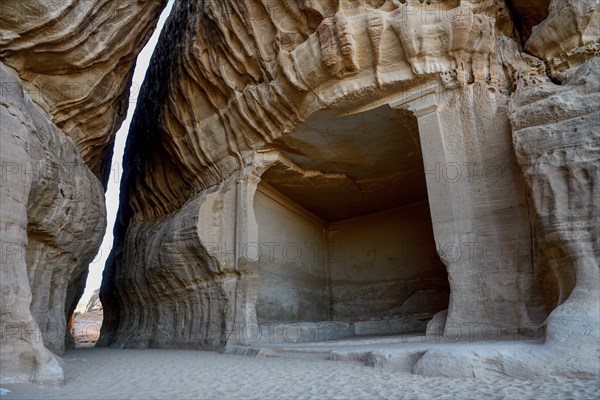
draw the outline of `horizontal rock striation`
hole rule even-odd
[[[598,376],[592,362],[597,352],[597,327],[588,324],[597,301],[597,236],[594,229],[595,129],[598,115],[585,107],[597,105],[594,86],[597,31],[598,6],[593,1],[532,3],[493,1],[325,1],[243,2],[209,0],[176,4],[155,53],[130,130],[114,249],[106,269],[101,294],[106,316],[99,344],[120,347],[178,347],[211,348],[253,340],[251,329],[263,324],[346,318],[362,327],[360,318],[416,322],[448,307],[439,333],[458,340],[493,337],[528,338],[545,335],[546,342],[522,354],[468,350],[428,351],[415,366],[414,373],[445,376],[566,374],[572,376]],[[412,229],[405,218],[392,218],[428,206],[433,227],[401,240]],[[385,241],[418,239],[422,250],[410,260],[422,270],[416,271]],[[297,254],[323,249],[322,258],[291,257],[274,249],[289,249],[292,242]],[[448,303],[439,293],[445,289],[442,265],[446,268],[450,292]],[[577,117],[584,132],[566,134]],[[407,232],[386,239],[390,226]],[[357,241],[355,231],[372,233]],[[422,158],[424,173],[414,166]],[[574,204],[561,207],[562,198]]]
[[[529,378],[542,375],[566,375],[572,377],[597,378],[600,374],[600,321],[598,315],[600,304],[599,274],[600,269],[598,219],[598,157],[600,146],[598,131],[600,116],[598,112],[600,61],[591,50],[597,45],[599,37],[592,22],[597,18],[600,7],[595,1],[571,2],[554,1],[550,3],[548,19],[535,28],[525,47],[537,53],[542,61],[522,53],[522,61],[513,62],[515,89],[510,102],[510,120],[516,157],[527,185],[533,241],[532,250],[534,273],[528,305],[529,313],[534,321],[542,321],[546,331],[544,344],[511,350],[465,349],[430,351],[415,365],[414,372],[436,376],[478,376],[499,374]],[[535,293],[545,294],[536,298]]]
[[[437,85],[440,73],[449,81],[497,83],[503,80],[503,71],[495,53],[497,49],[494,10],[477,5],[454,7],[452,2],[436,4],[429,9],[417,2],[403,5],[388,1],[378,7],[360,2],[354,6],[342,2],[336,7],[309,2],[300,8],[296,2],[288,1],[281,4],[254,2],[242,5],[228,1],[209,1],[196,4],[176,4],[140,98],[157,100],[151,104],[144,103],[139,109],[132,129],[131,148],[136,145],[136,169],[128,169],[126,191],[131,187],[131,212],[150,217],[165,215],[181,207],[191,196],[221,181],[243,166],[249,154],[291,131],[316,110],[364,102],[393,93],[414,91],[428,81]],[[501,15],[509,11],[500,8]]]
[[[60,378],[62,371],[46,347],[58,354],[63,354],[66,316],[81,282],[87,274],[87,267],[96,253],[106,226],[102,186],[83,161],[73,142],[61,133],[31,101],[24,93],[16,73],[2,64],[2,82],[12,84],[13,92],[2,97],[2,158],[3,164],[2,185],[2,287],[2,381],[17,382]]]
[[[107,182],[111,161],[114,135],[125,116],[134,60],[153,30],[164,2],[63,1],[51,2],[33,0],[24,2],[8,0],[0,5],[1,132],[2,142],[0,153],[2,168],[0,181],[2,226],[0,230],[2,247],[1,263],[1,365],[0,383],[21,383],[31,381],[56,381],[62,379],[62,370],[53,354],[63,355],[68,320],[84,290],[88,265],[96,254],[106,227],[103,187]]]
[[[1,5],[0,28],[0,56],[3,62],[17,71],[27,92],[35,104],[42,108],[57,127],[74,141],[85,162],[98,178],[106,185],[109,177],[114,136],[126,115],[135,58],[150,36],[156,24],[160,10],[164,7],[166,0],[152,1],[68,0],[53,2],[42,0],[7,0]]]
[[[547,81],[535,86],[522,85],[513,97],[511,120],[516,154],[526,179],[533,212],[535,216],[533,228],[535,243],[535,251],[539,252],[540,264],[550,270],[540,278],[545,291],[556,293],[556,302],[547,321],[547,345],[553,349],[556,369],[565,368],[596,377],[600,372],[600,316],[597,312],[600,304],[600,257],[599,204],[600,192],[598,180],[600,176],[600,112],[597,106],[600,102],[600,58],[593,58],[588,62],[566,73],[560,85]],[[578,361],[565,361],[569,366],[560,365],[560,360],[570,360],[573,351],[578,353]],[[548,275],[555,276],[554,285],[549,284]]]
[[[512,87],[520,73],[510,63],[523,63],[510,13],[504,2],[397,2],[393,1],[329,2],[300,1],[270,2],[205,1],[176,3],[162,35],[143,86],[128,140],[120,211],[115,233],[115,246],[105,271],[101,295],[106,315],[99,344],[120,347],[186,347],[215,348],[249,339],[244,330],[257,324],[257,302],[265,292],[260,286],[261,260],[254,252],[268,221],[257,221],[254,199],[262,180],[279,187],[281,203],[309,201],[293,194],[353,184],[367,197],[372,192],[352,176],[354,164],[308,157],[309,150],[285,140],[307,134],[307,144],[330,149],[340,132],[311,137],[309,120],[328,110],[340,117],[379,112],[379,106],[398,109],[398,135],[411,135],[406,118],[415,118],[419,133],[412,135],[423,155],[434,238],[432,264],[446,266],[450,289],[447,325],[473,324],[479,336],[488,325],[508,334],[537,334],[549,310],[542,307],[544,293],[535,291],[526,185],[519,173],[511,138],[508,106]],[[304,263],[299,285],[319,280],[319,296],[325,298],[336,280]],[[326,231],[336,224],[307,204],[289,206]],[[389,184],[394,174],[364,166],[365,182]],[[375,139],[377,126],[368,126],[356,135],[372,135],[374,149],[385,147]],[[441,174],[460,164],[462,179]],[[413,155],[398,152],[396,168]],[[343,209],[345,197],[331,193]],[[501,249],[502,257],[482,250]],[[534,308],[538,314],[534,319],[527,308]],[[498,171],[491,180],[485,171]],[[365,155],[356,149],[356,160]]]
[[[511,121],[515,151],[526,181],[530,200],[534,241],[535,278],[533,288],[548,295],[538,300],[545,300],[545,304],[536,305],[552,312],[547,318],[543,315],[546,332],[544,343],[499,351],[484,348],[429,350],[415,365],[414,372],[432,376],[474,377],[496,375],[506,375],[529,379],[533,377],[545,375],[564,375],[575,378],[597,378],[600,374],[600,317],[598,311],[600,304],[600,260],[598,218],[600,138],[599,134],[600,116],[597,105],[600,101],[600,58],[594,58],[585,64],[567,71],[559,84],[540,77],[535,80],[520,80],[516,91],[511,100]],[[531,313],[535,317],[536,313],[533,307]]]

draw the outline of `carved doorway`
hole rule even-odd
[[[288,335],[290,323],[315,329],[303,324],[332,322],[326,329],[336,331],[323,339],[359,335],[372,335],[424,332],[428,320],[436,313],[448,307],[449,289],[446,270],[437,253],[433,236],[417,122],[412,113],[383,106],[366,112],[339,117],[339,109],[316,112],[293,133],[270,144],[269,148],[280,153],[280,161],[263,173],[254,201],[261,255],[259,261],[259,286],[256,307],[258,324],[279,324],[279,337],[285,340],[312,340],[314,333],[298,335],[298,328]]]

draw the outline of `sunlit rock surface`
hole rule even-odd
[[[128,140],[114,248],[107,265],[101,292],[105,321],[98,344],[105,346],[213,349],[276,341],[298,342],[368,335],[419,333],[456,341],[492,340],[529,341],[496,347],[461,346],[426,349],[408,362],[414,374],[467,377],[487,375],[597,377],[599,349],[598,234],[598,55],[600,7],[596,1],[408,0],[308,0],[260,1],[176,1],[143,86]],[[63,353],[67,321],[81,295],[88,265],[97,250],[105,228],[103,185],[108,179],[114,134],[124,118],[134,59],[153,30],[165,1],[7,1],[0,5],[2,207],[1,330],[1,382],[60,381],[63,373],[55,355]]]
[[[285,327],[332,323],[338,337],[372,334],[425,332],[428,320],[447,309],[446,317],[437,319],[438,333],[458,340],[546,338],[545,350],[561,332],[560,311],[578,291],[576,250],[569,250],[571,238],[546,232],[548,224],[575,231],[545,217],[557,212],[536,205],[545,184],[566,196],[570,185],[554,186],[526,168],[537,159],[535,136],[520,134],[545,112],[554,115],[542,100],[549,80],[568,79],[570,71],[593,57],[598,9],[593,1],[537,3],[490,1],[246,1],[215,1],[175,3],[143,86],[128,141],[114,249],[106,268],[101,293],[106,318],[98,344],[116,347],[162,347],[213,348],[269,340],[304,341],[306,336],[287,337]],[[537,369],[551,352],[531,350],[535,355],[516,362],[494,361],[495,372],[516,376],[546,373],[593,376],[598,373],[588,361]],[[454,355],[430,353],[415,365],[416,374],[473,376],[473,370],[486,371],[486,364],[467,352],[463,369],[452,369]],[[598,273],[597,236],[588,234],[585,261],[584,275]],[[530,114],[519,115],[524,84],[534,85],[533,100],[540,102]],[[583,225],[593,230],[593,189],[585,187]],[[575,353],[592,350],[598,326],[574,330],[591,335]],[[598,307],[597,296],[578,301],[583,326],[587,307]],[[582,138],[581,147],[592,170],[595,145]],[[577,106],[565,105],[564,120]],[[562,271],[552,264],[575,263]],[[543,146],[565,146],[558,139]],[[586,70],[598,69],[592,60]]]
[[[0,101],[1,163],[0,194],[2,224],[0,228],[2,248],[1,261],[1,368],[0,383],[62,380],[62,370],[53,354],[63,355],[67,323],[84,289],[88,266],[97,252],[106,227],[103,185],[108,180],[114,135],[125,116],[134,60],[153,30],[164,2],[63,1],[53,2],[31,0],[24,2],[7,0],[0,4],[0,58],[1,82]]]
[[[6,0],[1,4],[0,29],[0,51],[2,62],[16,70],[33,101],[45,112],[61,131],[72,139],[89,168],[106,184],[110,170],[114,137],[126,114],[135,58],[152,33],[158,19],[158,13],[165,4],[165,0],[149,1],[72,0],[51,1],[40,0]]]

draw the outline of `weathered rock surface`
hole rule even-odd
[[[110,171],[114,135],[125,118],[135,59],[152,33],[165,0],[147,1],[77,0],[52,1],[40,0],[6,0],[1,4],[0,23],[0,56],[3,62],[18,72],[26,91],[37,105],[41,107],[63,133],[72,138],[84,160],[94,174],[106,184]]]
[[[115,243],[101,291],[106,317],[99,344],[120,347],[179,347],[210,348],[265,339],[263,327],[276,326],[278,336],[287,336],[286,323],[309,324],[334,320],[339,327],[408,321],[425,332],[426,319],[438,314],[435,334],[465,340],[546,336],[546,343],[525,354],[448,349],[426,352],[413,371],[429,375],[472,376],[485,372],[525,376],[547,373],[595,377],[598,327],[588,323],[599,302],[592,282],[597,282],[598,260],[593,186],[597,146],[593,142],[598,115],[587,112],[586,132],[571,141],[563,131],[584,103],[583,94],[595,91],[591,82],[596,61],[570,72],[595,54],[597,6],[594,2],[540,2],[410,1],[299,1],[242,3],[227,0],[176,4],[153,59],[130,132]],[[582,207],[562,208],[555,201],[542,205],[548,191],[558,200],[570,186],[562,171],[571,154],[586,165],[582,171],[569,166]],[[568,353],[581,355],[580,361],[548,362],[547,354],[569,340]],[[575,310],[572,330],[565,321],[568,308]],[[546,74],[565,82],[564,93]],[[578,74],[590,74],[587,83],[578,83]],[[565,103],[570,89],[579,94]],[[552,141],[539,142],[551,131]],[[596,97],[586,103],[597,108]],[[563,150],[573,142],[572,153]]]
[[[86,304],[85,312],[98,311],[102,311],[102,305],[99,299],[99,289],[96,289],[93,293],[89,300],[87,306]]]
[[[553,0],[548,9],[549,14],[546,19],[533,29],[531,36],[525,44],[525,51],[545,61],[551,75],[582,64],[593,57],[600,57],[600,45],[598,37],[600,36],[600,4],[594,0],[571,0],[559,1]]]
[[[546,345],[555,368],[575,371],[593,376],[600,375],[600,238],[600,109],[600,58],[594,58],[588,62],[565,73],[559,85],[548,80],[537,85],[528,85],[522,81],[513,98],[511,119],[516,154],[526,180],[533,214],[534,251],[539,254],[538,264],[545,272],[538,274],[539,283],[546,292],[554,293],[554,304],[549,305],[553,310],[546,322],[547,330]],[[571,360],[575,351],[578,360]]]
[[[1,64],[2,82],[12,88],[11,92],[4,91],[2,99],[2,159],[3,165],[2,184],[2,289],[2,380],[9,382],[36,380],[60,379],[62,371],[46,347],[58,354],[62,353],[66,328],[66,313],[82,277],[86,276],[87,266],[95,255],[105,228],[104,199],[100,182],[86,166],[72,141],[58,130],[25,94],[14,71]]]
[[[62,379],[62,370],[51,351],[59,355],[63,354],[67,323],[84,289],[88,266],[98,250],[106,226],[102,178],[106,181],[110,167],[113,136],[124,117],[133,61],[154,28],[162,2],[60,1],[60,2],[32,1],[5,1],[0,5],[1,139],[1,245],[1,365],[0,382],[56,381]]]
[[[555,34],[547,36],[556,46],[560,45],[561,61],[546,59],[554,76],[554,82],[535,67],[530,70],[516,62],[515,68],[523,68],[518,74],[515,93],[511,96],[510,115],[515,153],[527,184],[533,236],[534,279],[529,303],[529,312],[534,321],[544,321],[546,332],[544,345],[492,351],[484,348],[428,351],[419,361],[413,371],[433,376],[459,376],[508,375],[528,378],[544,375],[562,375],[591,378],[600,376],[600,248],[598,211],[600,194],[598,189],[600,142],[599,130],[600,120],[600,58],[593,58],[588,62],[585,53],[578,53],[581,57],[567,59],[564,55],[574,55],[583,43],[579,40],[566,40],[571,35],[587,37],[585,41],[598,43],[598,38],[585,35],[588,20],[597,18],[598,6],[595,2],[554,2],[550,9],[550,18],[537,29],[553,25]],[[569,27],[564,29],[556,25],[558,18]],[[546,294],[534,300],[531,295],[536,292]],[[580,31],[569,33],[572,26],[580,26]],[[531,40],[538,40],[535,28]],[[551,45],[546,54],[557,51]],[[576,68],[564,69],[585,62]]]
[[[424,314],[429,318],[447,308],[444,334],[483,337],[490,326],[502,335],[538,335],[557,300],[538,285],[539,259],[534,257],[526,181],[519,170],[513,146],[509,109],[511,91],[534,57],[521,54],[510,11],[504,2],[300,1],[242,3],[224,0],[190,4],[176,3],[156,51],[130,131],[115,243],[101,292],[106,317],[99,344],[120,347],[216,347],[249,340],[248,329],[266,322],[362,321],[407,318],[425,330]]]
[[[262,328],[275,325],[277,337],[287,337],[289,324],[313,326],[335,320],[338,335],[425,331],[428,318],[439,325],[434,334],[459,340],[546,337],[539,346],[432,349],[413,361],[418,374],[465,377],[500,374],[527,377],[548,373],[591,378],[599,375],[598,206],[598,78],[599,6],[595,0],[538,2],[458,0],[268,1],[210,0],[175,4],[142,89],[128,141],[114,249],[107,265],[100,294],[106,318],[98,344],[119,347],[181,347],[210,349],[264,339]],[[2,382],[61,379],[61,370],[50,350],[62,352],[66,319],[78,301],[88,261],[98,246],[104,222],[101,178],[106,180],[112,136],[123,117],[132,61],[151,31],[163,2],[72,1],[50,6],[44,2],[4,2],[0,22],[3,82],[10,83],[2,98],[2,341]],[[48,327],[60,327],[54,337]]]

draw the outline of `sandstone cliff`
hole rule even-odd
[[[329,323],[335,328],[328,338],[368,334],[423,332],[430,318],[440,325],[439,334],[452,341],[542,338],[540,343],[497,350],[465,346],[428,351],[415,361],[413,372],[426,375],[471,377],[489,373],[525,377],[545,374],[595,378],[600,375],[598,190],[600,5],[596,1],[438,0],[250,0],[177,1],[163,32],[144,83],[128,138],[114,249],[107,264],[100,293],[105,319],[98,345],[118,347],[177,347],[216,349],[227,345],[288,338],[289,325]],[[124,118],[134,59],[153,29],[165,1],[7,1],[0,4],[1,221],[1,382],[57,381],[63,374],[54,354],[63,353],[67,319],[80,298],[88,266],[97,250],[105,228],[103,185],[107,182],[114,134]]]
[[[587,249],[568,249],[575,232],[593,230],[594,188],[582,187],[581,228],[563,226],[561,214],[575,209],[537,205],[543,187],[565,192],[570,187],[528,170],[528,165],[548,162],[536,155],[543,146],[555,146],[558,153],[565,144],[559,136],[551,144],[537,145],[535,135],[520,132],[542,118],[548,81],[568,81],[575,71],[596,71],[599,12],[597,2],[411,1],[244,1],[211,0],[203,2],[178,2],[164,31],[145,82],[128,141],[120,211],[113,254],[106,268],[101,294],[106,316],[99,344],[120,347],[178,347],[211,348],[253,340],[247,329],[273,322],[340,320],[359,325],[362,320],[397,318],[418,326],[420,319],[448,307],[444,334],[484,338],[492,330],[497,337],[545,336],[548,346],[562,332],[560,304],[573,304],[582,316],[598,303],[595,293],[575,302],[579,278],[598,273],[597,235],[582,237]],[[431,375],[448,369],[448,357],[425,356],[416,371]],[[596,367],[586,361],[554,368],[553,373],[597,375]],[[586,151],[594,124],[589,122],[580,142],[587,161],[583,178],[593,182],[593,156]],[[398,243],[418,246],[419,254],[408,262]],[[576,112],[577,106],[566,105],[555,131]],[[533,85],[529,109],[520,101],[525,85]],[[405,215],[420,215],[423,209],[431,215],[414,225]],[[589,351],[597,353],[597,327],[592,329]],[[498,362],[503,373],[518,375],[517,367]],[[324,250],[325,260],[305,255],[316,247]],[[527,373],[544,363],[544,349]],[[451,293],[442,297],[446,278]],[[588,84],[582,93],[595,90]]]
[[[60,356],[64,350],[66,323],[83,292],[88,265],[98,250],[106,225],[103,188],[110,170],[114,135],[125,116],[134,60],[153,30],[164,2],[72,1],[49,2],[33,0],[25,2],[8,0],[0,5],[1,133],[2,137],[1,218],[2,265],[1,270],[1,383],[62,380],[62,371],[51,351]]]

